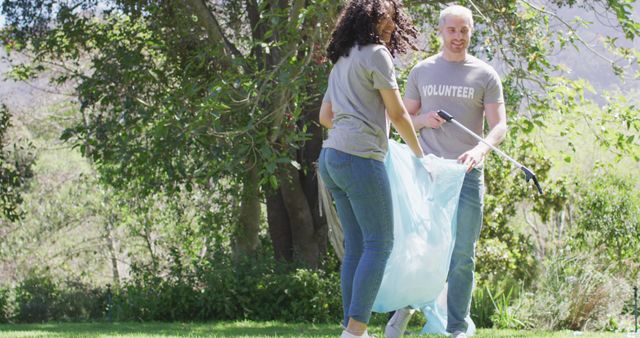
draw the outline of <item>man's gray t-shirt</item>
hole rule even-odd
[[[332,128],[328,131],[328,137],[323,143],[323,147],[336,149],[356,156],[383,161],[388,148],[388,141],[389,123],[385,111],[385,106],[379,89],[398,89],[391,54],[384,45],[370,44],[365,46],[354,46],[347,57],[341,57],[334,65],[329,77],[328,87],[322,102],[331,102],[334,115]]]
[[[444,110],[451,114],[456,120],[479,135],[483,136],[484,105],[491,103],[504,103],[501,81],[496,71],[488,64],[471,55],[467,55],[464,61],[452,62],[445,60],[441,53],[430,57],[416,65],[411,71],[406,84],[405,98],[421,101],[420,113],[426,113],[430,111]],[[476,139],[451,123],[445,123],[440,128],[434,129],[427,127],[421,129],[419,139],[425,154],[432,153],[437,156],[449,159],[455,159],[478,144]]]

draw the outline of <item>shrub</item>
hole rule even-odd
[[[482,328],[521,329],[531,327],[531,324],[524,318],[519,318],[519,313],[517,309],[521,306],[520,296],[522,292],[522,285],[509,279],[505,279],[497,283],[488,283],[475,289],[473,294],[470,314],[476,326]]]
[[[55,312],[53,317],[55,320],[74,321],[103,320],[107,307],[107,295],[105,289],[98,287],[93,287],[77,281],[67,281],[60,284],[58,293],[57,302],[54,306]]]
[[[490,328],[494,326],[491,320],[491,317],[495,311],[495,307],[488,294],[489,289],[485,286],[480,287],[476,287],[473,292],[471,306],[470,311],[470,315],[475,325],[479,328]]]
[[[52,321],[76,321],[101,320],[105,317],[106,303],[106,293],[104,289],[92,287],[76,281],[56,282],[50,276],[33,273],[15,287],[15,318],[16,322],[34,323]]]
[[[581,184],[578,190],[576,230],[573,244],[589,250],[594,247],[601,248],[608,256],[610,260],[617,263],[617,269],[624,271],[631,267],[632,275],[638,274],[638,265],[637,254],[640,250],[640,194],[635,186],[636,179],[632,177],[621,177],[605,173],[595,173],[586,184]],[[635,261],[635,264],[626,264],[626,260]]]
[[[276,320],[288,322],[324,322],[338,321],[342,316],[339,277],[338,273],[319,270],[297,269],[291,266],[281,265],[271,259],[259,258],[233,262],[227,257],[217,257],[215,261],[209,262],[193,275],[158,277],[152,277],[151,273],[139,272],[131,282],[124,285],[116,294],[114,301],[116,316],[118,320],[158,320],[163,321],[186,320],[235,320],[239,319],[262,320]]]
[[[607,264],[598,263],[592,256],[593,252],[583,254],[567,254],[549,257],[544,270],[534,284],[534,292],[524,294],[522,300],[523,305],[516,310],[516,316],[532,323],[536,328],[553,330],[564,329],[578,330],[593,329],[597,330],[606,329],[621,312],[625,300],[630,297],[630,287],[623,279],[615,277]]]
[[[286,321],[305,322],[329,322],[339,320],[342,316],[340,292],[340,282],[337,274],[330,274],[320,271],[313,271],[302,269],[298,269],[289,273],[275,276],[271,287],[263,289],[261,303],[256,306],[263,307],[270,305],[272,312],[262,312],[266,319],[277,319]]]
[[[17,312],[16,317],[19,322],[25,322],[29,323],[44,322],[54,319],[54,309],[58,301],[58,291],[57,287],[51,278],[47,276],[39,276],[32,274],[20,283],[16,289],[16,296]]]
[[[522,329],[531,326],[525,320],[521,320],[517,315],[517,310],[521,304],[513,304],[516,299],[514,291],[516,288],[512,287],[505,291],[501,291],[494,295],[487,289],[490,300],[495,309],[494,313],[490,317],[493,327],[501,329]]]
[[[11,294],[11,289],[8,287],[4,287],[0,286],[0,323],[6,323],[10,322],[12,315],[12,310],[11,308],[12,302],[10,298]]]

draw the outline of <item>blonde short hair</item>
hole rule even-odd
[[[468,23],[471,29],[473,29],[473,18],[471,10],[465,7],[458,5],[453,5],[444,9],[440,12],[439,21],[439,28],[442,28],[447,17],[450,16],[455,16],[464,18]]]

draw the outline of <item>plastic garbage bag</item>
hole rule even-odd
[[[389,312],[410,305],[417,309],[434,301],[442,291],[445,284],[455,238],[457,206],[466,168],[454,160],[445,160],[432,155],[419,159],[414,156],[408,146],[390,140],[388,152],[385,163],[390,182],[393,199],[394,225],[394,246],[386,267],[382,282],[373,307],[374,312]]]
[[[446,330],[447,324],[447,293],[448,289],[446,284],[442,291],[435,300],[422,306],[420,309],[424,314],[426,319],[426,323],[422,329],[421,334],[447,334]],[[465,319],[468,325],[466,333],[469,336],[475,335],[476,327],[469,315]]]

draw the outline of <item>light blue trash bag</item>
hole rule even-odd
[[[444,288],[435,300],[422,306],[419,309],[425,314],[426,322],[420,334],[446,334],[447,318],[447,290],[448,292],[447,284],[445,284]],[[465,319],[468,325],[466,333],[469,336],[475,335],[476,327],[469,315]]]
[[[430,155],[420,159],[416,158],[407,146],[390,140],[385,165],[389,177],[393,199],[394,227],[394,246],[388,261],[379,291],[373,306],[374,312],[389,312],[409,305],[419,308],[434,301],[442,291],[445,284],[455,237],[457,207],[466,167],[453,160],[446,160]]]

